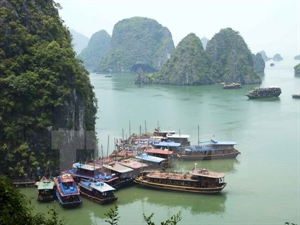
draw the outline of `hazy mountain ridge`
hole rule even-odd
[[[82,34],[72,29],[70,29],[70,33],[72,34],[72,44],[74,49],[77,54],[78,56],[84,48],[86,48],[89,41],[89,38]]]

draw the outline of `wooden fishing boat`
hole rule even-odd
[[[221,192],[225,187],[227,183],[223,181],[226,174],[217,172],[209,171],[205,169],[196,169],[196,163],[193,170],[187,173],[169,172],[152,171],[144,173],[134,180],[136,183],[145,186],[158,189],[167,190],[186,192],[204,194],[213,194]]]
[[[59,176],[55,179],[56,191],[56,195],[59,202],[63,207],[70,208],[76,207],[82,204],[82,202],[80,198],[80,193],[78,188],[73,178],[70,174],[64,174],[60,176]]]
[[[103,204],[110,203],[115,201],[119,198],[115,196],[114,192],[116,189],[109,185],[103,182],[97,182],[99,181],[94,182],[86,180],[82,180],[78,185],[80,192],[81,195],[86,198],[90,200],[99,204]]]
[[[235,158],[241,153],[235,148],[236,142],[228,141],[219,141],[211,139],[212,140],[201,142],[199,142],[199,145],[192,146],[188,146],[180,147],[178,152],[176,156],[179,159],[183,161],[186,160],[205,160],[222,159]]]
[[[300,94],[294,94],[293,93],[292,98],[299,98],[300,100]]]
[[[55,192],[55,183],[53,179],[48,179],[44,177],[38,182],[37,188],[38,192],[37,200],[43,202],[47,202],[52,201],[54,200],[56,195]]]

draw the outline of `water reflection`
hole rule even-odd
[[[197,163],[196,167],[201,168],[206,168],[206,169],[218,172],[231,173],[236,173],[237,171],[236,166],[241,162],[237,159],[222,159],[218,160],[209,160],[189,161],[175,161],[174,163],[174,167],[170,169],[182,171],[185,171],[183,172],[190,171],[195,165],[193,164]]]

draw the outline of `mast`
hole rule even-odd
[[[199,145],[200,140],[199,137],[199,124],[198,126],[198,147]]]

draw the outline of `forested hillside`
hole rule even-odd
[[[53,150],[51,144],[51,131],[64,130],[69,141],[73,138],[71,130],[95,130],[96,99],[89,78],[88,72],[75,57],[75,53],[72,47],[70,33],[59,16],[60,5],[51,0],[0,0],[0,88],[1,92],[0,99],[0,172],[14,178],[34,177],[39,166],[42,172],[59,170],[59,156],[58,151]]]

